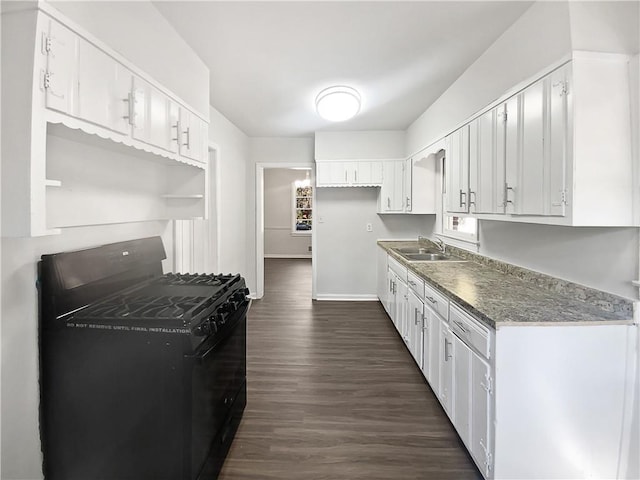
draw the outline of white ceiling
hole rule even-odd
[[[211,74],[211,104],[249,136],[309,136],[320,130],[404,130],[530,6],[531,2],[514,1],[374,2],[337,1],[317,2],[296,1],[280,2],[156,1],[155,5],[208,66]],[[331,125],[315,113],[314,98],[321,89],[334,84],[347,84],[359,90],[363,98],[361,112],[355,119]]]

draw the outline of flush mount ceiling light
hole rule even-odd
[[[316,110],[321,117],[327,120],[337,122],[344,121],[353,117],[359,112],[361,104],[361,98],[358,92],[353,88],[346,86],[332,86],[321,91],[316,98]]]

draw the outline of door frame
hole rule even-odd
[[[265,169],[293,169],[306,168],[310,169],[310,176],[313,189],[312,200],[314,215],[316,218],[316,185],[314,164],[301,162],[297,163],[268,163],[256,162],[255,181],[255,195],[256,207],[255,211],[256,263],[256,291],[255,298],[259,299],[264,296],[264,173]],[[316,299],[316,229],[314,220],[314,227],[311,232],[312,248],[312,299]]]

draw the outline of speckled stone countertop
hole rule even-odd
[[[447,247],[447,252],[462,257],[460,262],[445,261],[409,262],[392,248],[417,247],[419,242],[378,241],[378,245],[385,249],[394,258],[424,279],[429,284],[493,329],[504,326],[525,325],[631,324],[633,320],[633,301],[578,285],[451,247]]]

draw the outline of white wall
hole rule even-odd
[[[264,251],[265,257],[311,257],[311,235],[292,235],[293,204],[292,200],[293,182],[304,180],[308,171],[288,169],[273,168],[264,170]]]
[[[528,10],[487,49],[407,130],[406,154],[413,154],[448,134],[470,116],[499,97],[514,86],[570,53],[571,47],[568,6],[566,2],[537,2]]]
[[[376,299],[376,268],[377,246],[376,242],[380,239],[403,239],[416,240],[418,235],[431,236],[434,216],[416,215],[380,215],[376,213],[379,188],[359,187],[357,188],[318,188],[316,192],[316,253],[317,283],[316,288],[318,299]],[[368,223],[372,223],[372,232],[365,231]]]
[[[247,136],[218,111],[211,106],[210,114],[209,140],[219,147],[218,159],[219,165],[220,204],[218,211],[220,233],[219,256],[220,260],[219,269],[221,273],[241,273],[245,278],[251,275],[251,271],[247,268],[249,252],[254,251],[247,242],[247,218],[253,209],[247,189],[248,155],[249,140]]]
[[[317,188],[316,193],[316,288],[317,298],[343,298],[352,299],[376,297],[376,240],[381,239],[416,239],[418,235],[428,236],[432,234],[435,217],[424,215],[380,215],[376,213],[379,188],[363,187],[347,188]],[[315,140],[315,158],[325,160],[404,158],[405,131],[364,131],[360,132],[317,132]],[[372,223],[373,232],[366,232],[367,223]]]
[[[638,228],[582,228],[490,221],[480,221],[480,254],[545,273],[554,276],[615,294],[633,298],[637,295],[637,289],[630,283],[637,277],[639,232]]]
[[[366,159],[383,159],[404,158],[405,131],[348,131],[344,132],[315,132],[315,160]]]
[[[256,261],[256,208],[256,165],[260,164],[272,167],[296,165],[301,167],[305,166],[314,167],[313,157],[314,153],[314,142],[313,138],[302,137],[298,138],[282,138],[257,137],[249,139],[249,163],[246,180],[247,188],[247,205],[251,206],[246,212],[248,266],[246,280],[251,291],[255,293],[257,284],[256,273],[257,268]]]
[[[61,235],[33,238],[2,238],[0,249],[2,253],[0,270],[2,299],[1,362],[0,382],[2,386],[0,403],[2,423],[1,442],[1,479],[6,480],[34,480],[42,478],[40,445],[38,426],[38,372],[36,262],[42,254],[84,248],[113,242],[158,235],[162,236],[167,253],[171,257],[173,246],[171,222],[144,222],[64,229]],[[208,71],[186,44],[172,29],[149,2],[99,2],[60,2],[55,5],[81,26],[90,31],[196,108],[208,114]],[[164,265],[165,270],[172,268],[172,257]]]

